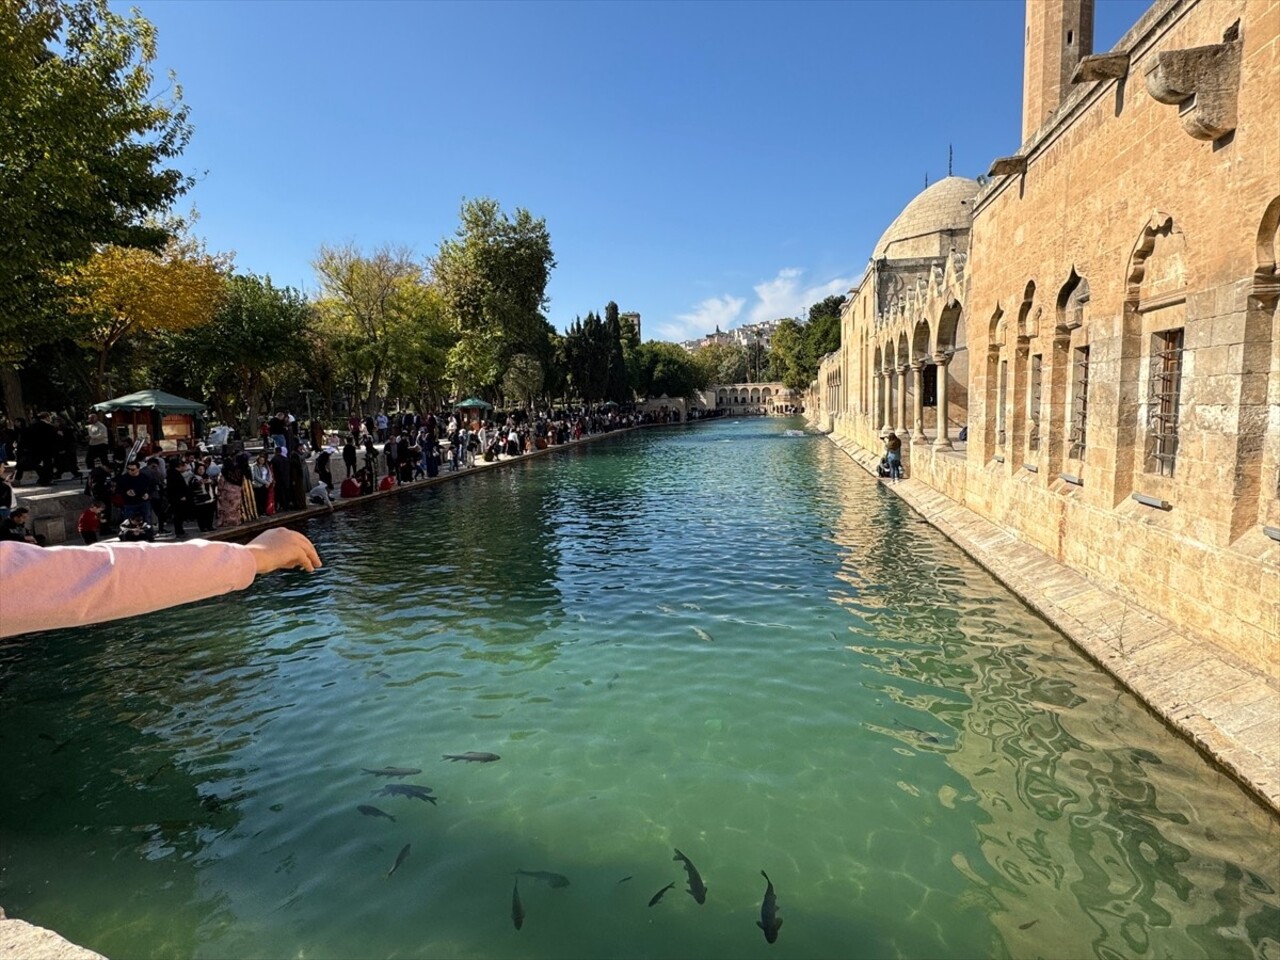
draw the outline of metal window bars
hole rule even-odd
[[[1072,459],[1081,459],[1085,452],[1088,399],[1089,369],[1089,347],[1081,347],[1076,350],[1073,365],[1073,402],[1070,433],[1068,438],[1070,446],[1068,456]]]
[[[1148,401],[1149,415],[1147,444],[1148,448],[1147,466],[1148,472],[1173,477],[1177,456],[1180,395],[1184,330],[1177,329],[1156,334],[1152,343],[1151,372]]]
[[[1035,353],[1032,357],[1028,425],[1027,447],[1030,452],[1038,451],[1040,444],[1040,415],[1043,365],[1042,360],[1042,355]]]

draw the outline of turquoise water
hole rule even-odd
[[[337,515],[311,527],[327,569],[265,578],[245,593],[135,621],[31,637],[0,649],[0,905],[113,957],[1280,957],[1280,827],[970,560],[821,438],[782,436],[798,422],[760,420],[639,432]],[[402,782],[431,786],[439,804],[373,793],[389,781],[360,771],[388,765],[422,768]],[[758,929],[764,869],[774,883],[783,928],[772,946]],[[568,887],[521,877],[522,930],[511,923],[514,870],[560,872]],[[693,901],[673,847],[696,863],[708,890],[704,905]],[[499,753],[495,763],[443,762],[443,753]],[[405,843],[411,855],[387,877]],[[396,820],[358,812],[372,804]]]

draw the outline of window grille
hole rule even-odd
[[[1089,370],[1089,347],[1076,348],[1073,366],[1073,403],[1069,438],[1070,448],[1068,456],[1072,459],[1082,459],[1085,451],[1088,398]]]
[[[1149,392],[1148,456],[1147,467],[1148,472],[1170,477],[1174,475],[1178,444],[1178,424],[1183,346],[1184,338],[1182,328],[1156,334],[1152,341],[1151,373]]]
[[[1003,448],[1006,443],[1006,407],[1008,362],[1002,359],[999,369],[997,412],[997,446]]]
[[[1040,443],[1040,415],[1043,365],[1042,360],[1042,355],[1032,355],[1031,366],[1030,401],[1028,432],[1028,451],[1038,451]]]

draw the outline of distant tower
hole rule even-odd
[[[1092,53],[1094,13],[1094,0],[1026,0],[1026,14],[1022,143],[1027,143],[1045,121],[1060,105],[1070,90],[1070,78],[1079,61]]]
[[[629,325],[634,331],[635,342],[641,343],[641,316],[639,312],[621,312],[619,316],[620,323],[625,327]]]

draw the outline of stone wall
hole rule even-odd
[[[911,475],[1074,569],[1280,677],[1280,275],[1276,271],[1277,228],[1280,226],[1280,0],[1162,0],[1154,5],[1111,52],[1082,62],[1066,98],[979,196],[960,287],[937,284],[912,307],[932,350],[947,354],[946,310],[960,310],[953,351],[940,358],[964,368],[945,372],[956,423],[968,424],[967,443],[950,442],[897,405],[893,374],[866,362],[869,354],[901,356],[902,328],[866,314],[857,293],[847,302],[841,350],[825,361],[808,402],[837,437],[878,451],[884,424],[910,432],[905,452]]]

